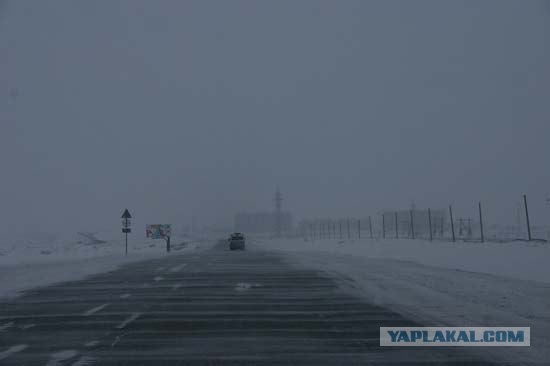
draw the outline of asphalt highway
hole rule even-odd
[[[83,280],[35,289],[11,301],[0,303],[0,365],[309,365],[425,365],[487,365],[461,349],[416,347],[379,347],[379,326],[412,326],[416,324],[391,311],[368,303],[339,288],[338,282],[327,273],[297,268],[286,263],[282,254],[256,250],[230,251],[221,243],[212,249],[184,255],[173,254],[164,258],[127,265],[115,271],[93,276]]]

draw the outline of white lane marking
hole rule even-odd
[[[9,322],[4,324],[0,326],[0,332],[2,332],[14,326],[14,322],[12,321],[13,322]]]
[[[82,315],[87,316],[88,316],[92,315],[97,312],[100,311],[109,305],[109,303],[106,303],[88,310]]]
[[[121,334],[120,336],[116,336],[116,337],[113,342],[112,341],[111,347],[115,347],[122,339],[126,334]]]
[[[20,326],[20,329],[26,330],[31,328],[37,325],[35,324],[27,324]]]
[[[75,362],[70,365],[72,366],[88,366],[94,364],[96,360],[92,357],[88,356],[83,356],[80,358]]]
[[[90,341],[84,344],[86,348],[87,347],[92,347],[97,346],[100,342],[97,340],[92,340],[94,341]]]
[[[124,294],[120,295],[120,298],[125,299],[131,296],[131,294],[129,293]]]
[[[52,354],[50,357],[50,359],[46,365],[47,366],[62,366],[65,362],[66,361],[77,356],[78,352],[74,350],[65,350]]]
[[[123,329],[129,324],[134,321],[143,314],[141,313],[133,313],[131,316],[126,319],[120,324],[115,328],[119,329]]]
[[[174,272],[178,272],[182,269],[188,264],[185,263],[183,264],[181,264],[176,266],[170,269],[172,270],[169,271]]]
[[[164,279],[163,277],[159,276],[158,276],[153,279],[155,280],[153,281],[158,282]]]
[[[151,287],[150,284],[146,283],[144,283],[143,286],[143,288],[150,288]]]
[[[164,267],[159,267],[155,270],[160,271],[164,270]]]
[[[111,347],[117,346],[116,345],[120,340],[120,336],[117,336],[113,342],[112,341]]]
[[[172,290],[176,290],[182,286],[181,284],[176,284],[172,286]]]
[[[0,360],[2,360],[6,358],[15,353],[20,352],[27,348],[28,346],[29,345],[21,344],[19,345],[17,345],[13,346],[2,352],[0,352]]]
[[[259,287],[263,286],[261,284],[253,283],[239,283],[235,286],[235,290],[240,291],[245,291],[250,289],[251,288],[255,287]]]

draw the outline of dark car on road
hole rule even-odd
[[[245,239],[243,234],[241,233],[234,233],[232,234],[231,234],[228,240],[230,250],[238,250],[236,249],[244,250],[245,248]]]

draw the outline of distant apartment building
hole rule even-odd
[[[278,218],[277,214],[274,212],[258,212],[254,213],[240,213],[235,215],[235,231],[246,233],[264,233],[268,234],[275,233],[277,228]],[[279,217],[282,233],[287,233],[291,231],[293,226],[292,215],[288,212],[281,212]]]

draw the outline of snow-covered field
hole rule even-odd
[[[343,287],[363,296],[369,301],[388,307],[426,325],[471,326],[531,326],[531,346],[527,348],[485,348],[473,352],[490,353],[503,359],[541,362],[550,360],[550,295],[550,244],[521,242],[501,243],[457,243],[415,240],[373,240],[337,241],[333,240],[309,241],[294,239],[290,240],[255,240],[251,248],[281,251],[287,254],[289,262],[330,273],[341,280]]]
[[[155,258],[167,255],[165,241],[140,238],[130,234],[128,244],[128,256],[125,255],[125,243],[121,234],[115,233],[101,233],[97,234],[81,233],[73,236],[60,238],[0,240],[0,299],[16,296],[28,289],[60,282],[80,279],[90,275],[113,270],[126,263]],[[211,246],[210,241],[174,236],[171,239],[172,254],[205,248]]]

